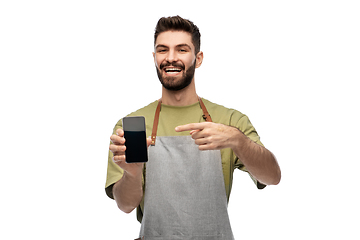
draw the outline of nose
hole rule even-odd
[[[167,56],[166,55],[166,60],[171,63],[172,62],[176,62],[178,61],[178,57],[176,51],[172,50],[169,50]]]

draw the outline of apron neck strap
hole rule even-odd
[[[151,140],[152,140],[151,145],[154,146],[155,146],[156,137],[160,113],[162,100],[160,98],[156,109],[155,114],[152,131]],[[200,105],[201,108],[203,112],[203,116],[204,120],[208,122],[212,122],[212,121],[211,117],[206,108],[201,98],[199,97],[198,97]]]

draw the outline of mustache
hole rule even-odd
[[[185,67],[182,63],[172,62],[165,62],[159,65],[161,66],[158,68],[163,69],[165,67],[171,66],[176,67],[178,67],[182,69],[185,69]]]

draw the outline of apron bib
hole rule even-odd
[[[222,169],[220,150],[204,151],[200,151],[191,136],[181,136],[157,137],[153,134],[153,146],[149,146],[149,160],[146,164],[146,180],[144,202],[144,210],[140,233],[140,238],[147,240],[168,240],[172,239],[187,240],[234,240],[227,211],[227,202]],[[161,105],[160,100],[157,111],[155,115],[154,126],[156,135],[159,114]],[[199,97],[200,104],[204,112],[204,118],[208,115],[208,122],[210,117],[207,112],[200,98]]]

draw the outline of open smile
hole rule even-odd
[[[170,67],[164,67],[165,74],[169,76],[174,76],[180,74],[183,70],[182,68],[178,67],[168,66]]]

